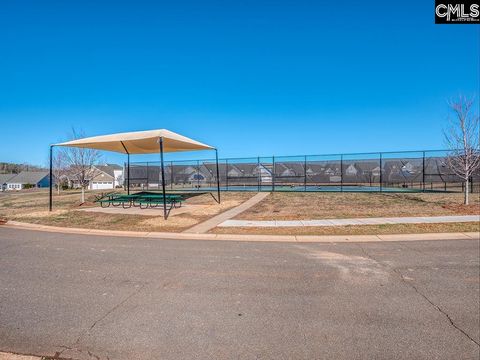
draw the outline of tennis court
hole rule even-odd
[[[197,160],[165,161],[164,180],[167,190],[171,192],[201,192],[216,191],[219,183],[220,191],[273,191],[296,192],[460,192],[464,190],[464,181],[453,173],[447,166],[448,150],[421,151],[320,155],[286,156],[280,157],[232,158],[218,160],[218,169],[215,159]],[[140,191],[155,191],[161,188],[162,178],[160,162],[131,162],[129,166],[130,189]],[[471,178],[471,192],[479,192],[480,173]]]

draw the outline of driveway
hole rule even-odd
[[[479,273],[479,242],[475,240],[418,241],[362,243],[281,243],[168,240],[78,235],[0,228],[0,351],[78,359],[410,359],[477,359],[480,354]]]

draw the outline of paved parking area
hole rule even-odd
[[[350,243],[281,243],[165,240],[51,233],[0,227],[0,351],[83,359],[386,359],[476,359],[480,355],[479,272],[479,240],[463,240]]]

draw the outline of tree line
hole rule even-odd
[[[0,162],[0,173],[5,174],[17,174],[23,171],[46,171],[47,169],[43,167],[24,163],[22,164],[14,163]]]

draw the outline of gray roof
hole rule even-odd
[[[0,185],[2,185],[6,183],[12,178],[18,174],[0,174]]]
[[[103,165],[95,165],[95,168],[113,177],[114,177],[114,170],[122,170],[124,169],[120,166],[115,164],[107,164]]]
[[[22,171],[22,172],[12,178],[8,180],[8,183],[30,184],[35,184],[39,183],[42,179],[50,175],[48,171],[31,172],[29,171]]]

